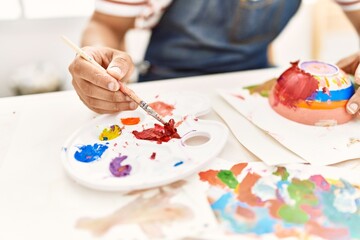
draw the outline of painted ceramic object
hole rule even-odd
[[[348,100],[355,92],[353,83],[347,75],[340,69],[336,66],[331,64],[319,61],[305,61],[303,62],[294,62],[290,68],[283,72],[272,89],[269,98],[271,107],[279,114],[286,118],[303,124],[321,126],[329,126],[346,123],[352,119],[352,115],[347,113],[345,107]]]

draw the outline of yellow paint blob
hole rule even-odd
[[[120,127],[117,125],[113,125],[109,127],[111,128],[105,128],[102,132],[99,137],[99,140],[104,141],[106,141],[114,139],[121,135],[122,131]]]

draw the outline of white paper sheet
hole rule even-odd
[[[280,144],[270,136],[249,121],[243,116],[234,108],[228,104],[223,100],[223,99],[219,99],[213,103],[213,108],[226,123],[234,135],[242,145],[263,161],[268,165],[272,165],[292,163],[306,163],[306,161]]]
[[[268,102],[268,98],[263,97],[256,93],[251,95],[247,89],[240,88],[233,89],[219,90],[220,95],[242,115],[255,125],[267,133],[285,147],[304,159],[308,162],[315,165],[328,165],[352,159],[360,158],[360,140],[359,121],[354,120],[348,123],[336,126],[328,127],[310,126],[291,121],[281,116],[273,110]]]

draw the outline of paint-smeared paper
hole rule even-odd
[[[334,164],[340,162],[351,159],[360,158],[360,131],[354,131],[358,128],[359,122],[355,120],[345,124],[336,126],[328,127],[310,126],[294,122],[283,117],[276,113],[270,106],[267,98],[256,92],[255,93],[246,88],[240,87],[240,88],[228,90],[219,90],[220,95],[232,106],[252,123],[267,133],[284,146],[311,164],[322,165]]]
[[[218,160],[216,165],[198,174],[200,185],[194,187],[194,197],[201,188],[205,191],[212,209],[220,225],[220,232],[230,237],[265,239],[291,238],[300,239],[360,239],[360,229],[358,225],[360,221],[360,177],[354,172],[333,167],[314,167],[309,165],[293,164],[281,166],[268,166],[262,163],[236,163],[223,160]]]
[[[215,219],[204,204],[207,199],[199,197],[195,199],[187,193],[185,181],[179,181],[166,186],[145,191],[139,191],[131,193],[121,198],[128,198],[128,201],[120,207],[113,207],[113,212],[100,214],[85,215],[76,220],[75,227],[79,232],[87,233],[94,238],[105,239],[177,239],[182,239],[193,236],[199,236],[209,228],[213,227],[216,223]],[[119,204],[121,199],[119,196]]]

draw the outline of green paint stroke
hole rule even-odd
[[[287,181],[289,176],[289,174],[286,168],[284,167],[277,167],[277,169],[273,174],[277,176],[280,176],[282,181]]]
[[[218,178],[225,184],[230,188],[233,189],[237,188],[238,182],[232,171],[228,170],[221,170],[217,175]]]
[[[288,191],[289,195],[292,199],[296,201],[296,205],[300,205],[304,204],[312,206],[314,206],[318,204],[318,200],[315,194],[314,193],[315,188],[315,184],[312,182],[308,180],[301,180],[294,178],[291,183],[288,187]]]
[[[268,97],[270,92],[272,88],[276,82],[277,79],[275,78],[273,78],[261,84],[253,85],[245,87],[243,88],[248,90],[250,90],[249,91],[251,95],[257,93],[261,96],[264,97]]]
[[[281,218],[285,221],[289,223],[301,224],[305,224],[309,219],[309,215],[298,206],[294,206],[285,205],[281,206],[278,213]]]

